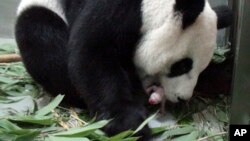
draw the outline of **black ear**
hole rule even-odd
[[[217,28],[220,29],[228,27],[232,24],[233,20],[233,13],[231,9],[227,6],[217,6],[219,7],[215,7],[212,9],[216,12],[218,19],[217,24]]]

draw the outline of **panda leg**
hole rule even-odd
[[[21,12],[17,19],[15,30],[15,35],[18,46],[25,66],[27,70],[34,80],[40,84],[48,92],[55,95],[60,94],[66,94],[71,96],[66,96],[66,101],[71,102],[81,107],[82,103],[78,102],[78,98],[74,98],[76,94],[75,89],[71,83],[68,75],[67,64],[66,46],[68,39],[68,31],[66,23],[56,14],[49,10],[43,7],[34,6]]]
[[[70,50],[69,65],[69,70],[71,77],[71,79],[87,105],[90,111],[92,116],[97,116],[97,120],[112,119],[111,122],[103,129],[107,134],[111,136],[123,131],[131,129],[134,130],[146,119],[146,109],[143,104],[146,100],[146,95],[143,91],[143,89],[137,90],[136,85],[140,83],[139,78],[134,75],[127,72],[121,65],[115,54],[114,46],[110,45],[106,45],[106,43],[96,41],[92,42],[91,38],[98,39],[105,39],[105,37],[92,37],[101,35],[99,33],[95,33],[88,27],[92,33],[87,33],[87,29],[72,29],[79,33],[72,33],[69,43]],[[138,133],[138,136],[142,136],[141,140],[144,141],[148,140],[150,133],[150,129],[146,126],[142,131]],[[82,34],[83,30],[85,34]]]
[[[120,67],[113,61],[104,59],[105,57],[101,60],[88,56],[89,57],[88,61],[75,62],[71,62],[69,67],[72,72],[72,79],[80,92],[91,113],[92,116],[97,116],[97,120],[112,119],[110,123],[103,129],[107,134],[111,136],[123,131],[131,129],[135,129],[145,120],[146,116],[146,110],[141,100],[143,99],[140,95],[140,93],[133,93],[139,95],[135,96],[132,93],[130,80],[128,74]],[[146,127],[137,135],[145,137],[141,141],[146,141],[150,134],[148,127]],[[75,54],[71,54],[72,57],[78,56]],[[87,57],[87,54],[82,54],[82,56]],[[78,58],[73,60],[83,60]]]

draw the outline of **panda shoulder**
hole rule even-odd
[[[32,8],[33,7],[43,7],[55,13],[59,16],[67,23],[65,12],[63,6],[64,8],[63,3],[63,1],[61,0],[21,0],[21,1],[18,7],[17,12],[17,16],[19,16],[25,11],[28,9]]]

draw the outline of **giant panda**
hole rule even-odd
[[[207,0],[21,0],[20,4],[17,11],[17,17],[15,29],[15,36],[25,67],[34,80],[40,84],[48,92],[55,95],[59,93],[65,94],[67,100],[81,106],[86,104],[91,116],[97,116],[97,120],[106,119],[112,119],[110,123],[103,129],[110,136],[122,131],[130,129],[136,129],[145,119],[147,115],[147,111],[144,105],[148,98],[145,89],[156,82],[163,88],[166,99],[175,102],[181,99],[186,99],[190,98],[198,76],[201,71],[206,67],[212,56],[216,38],[217,28],[224,28],[230,24],[230,10],[225,7],[220,7],[215,10],[212,10]],[[138,134],[141,140],[150,140],[150,130],[147,125]]]

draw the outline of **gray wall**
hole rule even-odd
[[[0,0],[0,31],[0,38],[6,38],[13,37],[13,31],[15,20],[16,10],[17,4],[18,4],[20,0]]]
[[[218,46],[223,46],[227,45],[227,38],[226,33],[227,33],[225,29],[221,30],[220,30],[218,34],[217,39]],[[228,5],[228,0],[209,0],[212,6],[223,5]]]
[[[231,124],[244,124],[249,125],[250,123],[250,101],[249,103],[250,96],[249,92],[250,92],[250,58],[250,39],[249,41],[250,33],[250,27],[249,29],[250,21],[250,1],[248,0],[241,0],[235,1],[237,0],[234,1],[235,19],[236,19],[234,28],[233,33],[235,34],[233,40],[233,45],[235,45],[236,49],[235,65],[235,69],[233,83],[234,81],[233,88],[233,95],[231,115]]]
[[[228,4],[228,0],[209,0],[212,6],[213,5],[223,5]]]

